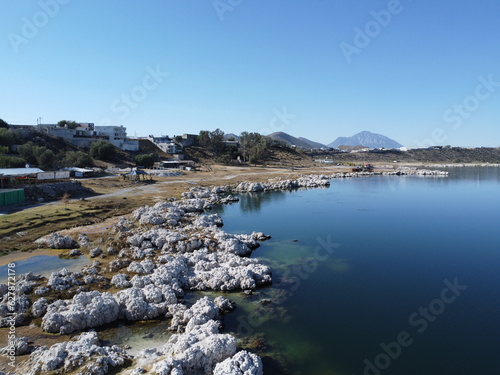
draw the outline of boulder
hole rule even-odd
[[[260,357],[252,353],[242,350],[244,351],[240,351],[233,356],[224,360],[216,365],[214,370],[213,375],[263,375],[263,366]]]
[[[71,249],[79,246],[77,242],[72,238],[68,236],[64,236],[56,232],[51,234],[48,238],[37,240],[37,243],[44,244],[50,248],[57,249]]]
[[[96,290],[91,292],[84,292],[77,294],[70,300],[58,300],[48,306],[47,311],[43,317],[41,326],[43,330],[52,333],[58,333],[65,334],[88,328],[97,327],[107,323],[110,323],[118,319],[120,312],[120,306],[110,293],[101,293]]]

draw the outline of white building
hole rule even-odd
[[[175,154],[180,153],[183,151],[182,146],[181,146],[177,144],[168,136],[155,137],[151,135],[147,138],[152,142],[159,148],[166,153],[171,154]]]
[[[115,146],[123,150],[132,151],[139,151],[139,142],[136,140],[132,140],[128,139],[125,126],[96,126],[92,123],[82,123],[74,129],[70,129],[66,127],[61,127],[56,124],[51,124],[37,125],[36,128],[41,132],[62,138],[79,147],[90,147],[91,144],[97,140],[103,139],[108,141]]]
[[[94,131],[95,135],[100,138],[107,138],[110,143],[121,149],[131,151],[139,151],[139,144],[137,140],[129,140],[127,137],[126,127],[122,126],[95,126]]]

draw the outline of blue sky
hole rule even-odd
[[[264,134],[279,131],[325,143],[366,130],[386,135],[407,146],[427,146],[433,144],[450,144],[460,146],[500,146],[500,2],[495,0],[471,1],[441,0],[362,1],[348,0],[287,1],[283,0],[152,0],[148,1],[88,0],[51,0],[27,1],[3,0],[0,6],[0,64],[0,117],[12,124],[35,124],[40,116],[43,123],[54,123],[62,119],[106,125],[124,125],[132,136],[191,133],[219,128],[228,133],[252,131]]]

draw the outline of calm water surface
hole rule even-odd
[[[234,233],[264,232],[274,236],[253,253],[273,267],[273,287],[261,289],[247,300],[236,294],[240,308],[225,318],[226,329],[242,338],[264,333],[267,341],[260,354],[273,356],[281,361],[266,361],[266,373],[317,374],[403,374],[407,375],[480,374],[500,374],[500,247],[498,238],[500,217],[500,168],[452,168],[448,178],[383,176],[349,179],[335,179],[329,188],[242,195],[240,203],[216,208],[224,220],[226,231]],[[330,247],[330,253],[321,250]]]
[[[26,259],[13,262],[16,264],[15,269],[16,275],[19,275],[30,272],[36,275],[41,275],[47,277],[49,277],[52,272],[56,272],[65,268],[72,272],[80,271],[86,265],[90,264],[90,260],[84,256],[74,257],[68,258],[55,255],[37,255]],[[7,283],[8,269],[8,265],[0,266],[0,283]]]

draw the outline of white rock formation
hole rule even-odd
[[[225,360],[221,362],[216,365],[214,370],[213,375],[263,375],[263,367],[261,359],[256,355],[252,353],[245,351],[240,351],[232,357]]]
[[[65,334],[88,328],[97,327],[114,321],[118,319],[120,312],[120,306],[110,293],[101,293],[96,290],[91,292],[84,292],[77,294],[70,300],[58,300],[47,306],[47,311],[42,320],[42,329],[48,332]]]
[[[50,237],[39,239],[35,243],[48,246],[49,248],[60,249],[70,249],[78,247],[78,243],[72,238],[68,236],[64,236],[57,232],[50,234]]]
[[[69,341],[60,343],[53,345],[49,348],[43,347],[36,349],[30,356],[31,365],[29,375],[36,375],[57,370],[65,373],[69,373],[79,369],[81,374],[98,375],[104,375],[113,367],[120,366],[124,364],[126,360],[132,358],[124,350],[116,346],[108,347],[101,347],[96,332],[86,332],[77,337],[77,341]]]

